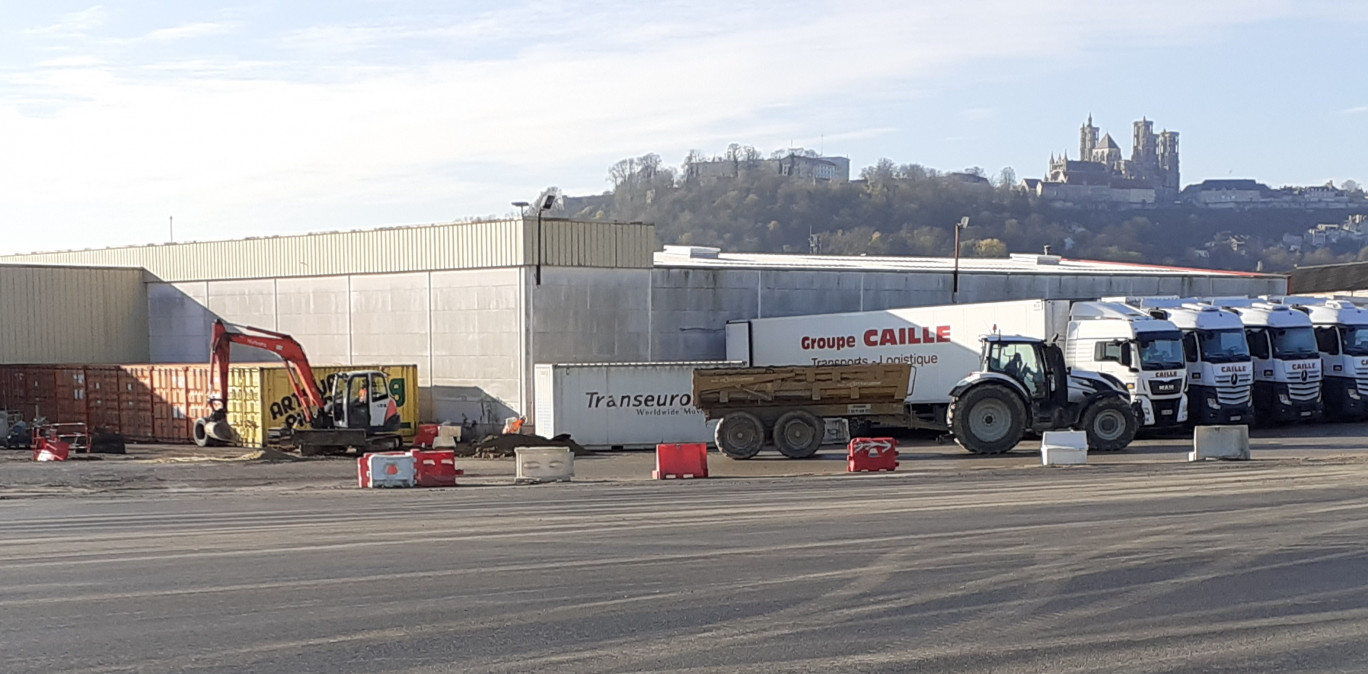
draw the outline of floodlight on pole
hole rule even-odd
[[[954,268],[952,276],[952,303],[958,304],[959,278],[959,267],[960,249],[961,231],[969,225],[970,218],[964,215],[955,226],[954,249]]]

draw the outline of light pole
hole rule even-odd
[[[955,226],[954,251],[954,268],[952,278],[952,304],[958,304],[959,279],[959,269],[960,247],[961,231],[967,227],[970,219],[968,216],[963,216]]]

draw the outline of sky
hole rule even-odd
[[[1362,34],[1368,23],[1368,4],[1359,0],[1111,0],[688,1],[359,0],[91,2],[0,0],[0,254],[423,224],[509,215],[549,185],[579,196],[608,190],[607,169],[619,159],[653,152],[677,166],[691,149],[719,155],[733,141],[762,151],[799,146],[850,158],[854,172],[883,158],[950,171],[978,166],[992,176],[1010,165],[1019,178],[1042,176],[1051,153],[1078,156],[1078,129],[1089,115],[1129,153],[1132,122],[1144,117],[1179,133],[1183,184],[1214,178],[1254,178],[1274,186],[1368,181],[1368,91]]]

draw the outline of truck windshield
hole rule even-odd
[[[1318,357],[1319,353],[1313,330],[1310,326],[1291,328],[1274,328],[1270,330],[1272,337],[1274,358],[1281,360],[1309,359]]]
[[[1358,326],[1354,327],[1342,327],[1343,352],[1348,355],[1357,356],[1368,356],[1368,326]]]
[[[1217,330],[1197,330],[1202,355],[1205,361],[1213,363],[1238,362],[1248,362],[1250,358],[1247,341],[1243,330],[1234,328]]]
[[[1176,331],[1170,332],[1160,332],[1138,333],[1137,340],[1140,355],[1141,369],[1149,371],[1156,370],[1179,369],[1184,367],[1184,358],[1181,333]]]

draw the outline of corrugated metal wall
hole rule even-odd
[[[50,267],[27,265],[0,265],[0,363],[123,363],[148,361],[148,308],[143,271],[138,269]]]
[[[531,217],[526,219],[437,225],[206,242],[3,256],[0,263],[24,263],[142,267],[167,282],[364,274],[511,267],[537,264],[568,266],[650,268],[655,245],[653,224],[563,220]],[[539,250],[537,231],[544,233],[545,250]]]

